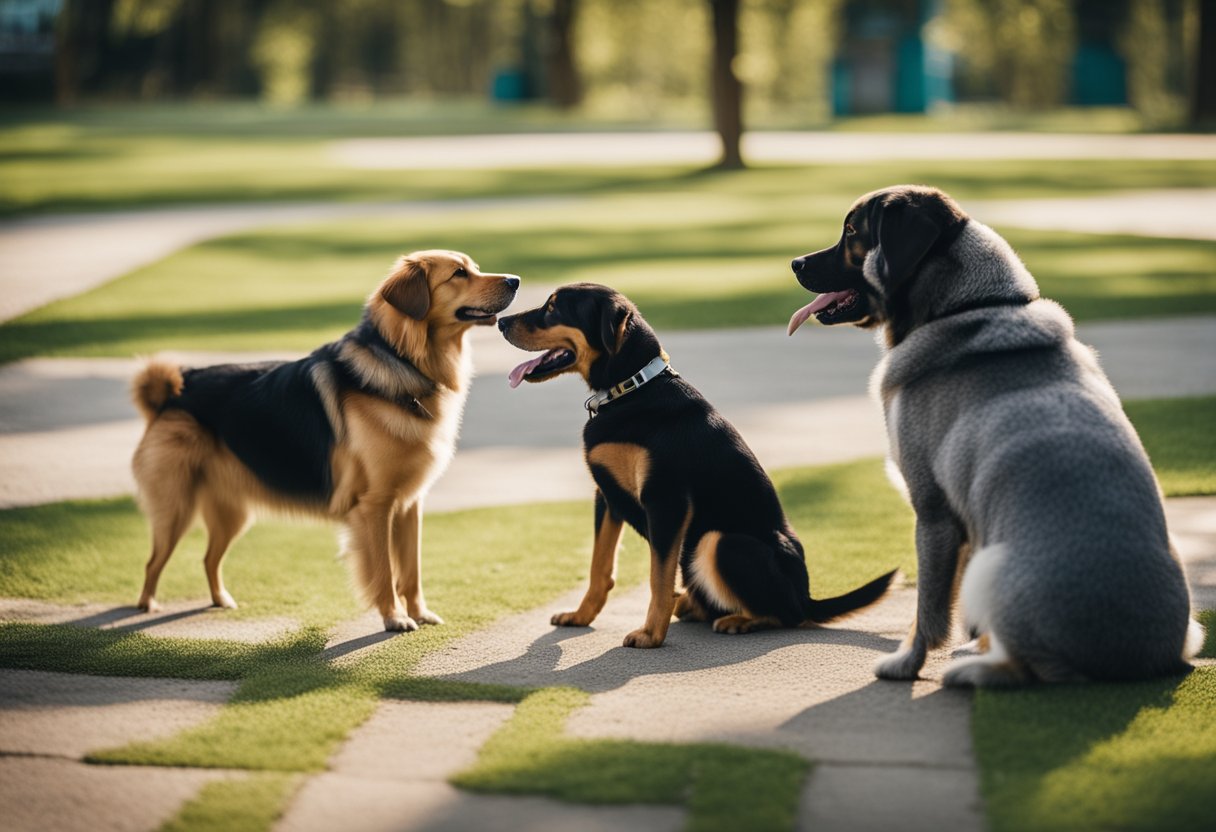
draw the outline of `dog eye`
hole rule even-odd
[[[467,277],[468,275],[466,269],[462,267],[458,267],[453,273],[453,277]]]
[[[854,227],[850,224],[846,222],[844,229],[846,236],[852,236],[856,233]]]

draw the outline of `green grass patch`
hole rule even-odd
[[[1205,667],[1183,678],[1133,684],[1041,687],[1011,692],[980,691],[976,695],[972,728],[990,826],[994,831],[1034,829],[1049,832],[1053,830],[1194,830],[1210,826],[1216,784],[1216,668]]]
[[[174,203],[294,200],[390,200],[549,193],[582,193],[596,189],[630,187],[694,173],[693,169],[613,167],[596,170],[458,171],[357,170],[340,166],[330,152],[330,141],[345,138],[653,128],[657,125],[609,121],[581,113],[573,117],[542,107],[491,108],[477,102],[379,101],[361,105],[317,105],[282,111],[240,102],[192,103],[185,105],[83,107],[72,111],[11,108],[0,114],[0,215],[131,208]],[[777,173],[807,201],[837,191],[843,179],[853,182],[854,196],[878,186],[937,177],[944,186],[974,197],[984,196],[993,182],[1004,180],[1004,194],[1044,195],[1145,187],[1189,187],[1212,179],[1216,166],[1206,162],[1164,161],[971,162],[950,160],[927,166],[919,162],[824,166]],[[998,128],[1059,129],[1135,129],[1126,112],[1073,111],[1070,119],[970,110],[950,119],[903,117],[850,119],[833,124],[834,129],[871,131]],[[740,177],[760,181],[774,174],[761,168]],[[704,129],[704,119],[676,126]]]
[[[1125,402],[1124,409],[1140,434],[1166,496],[1216,495],[1216,396],[1203,397]]]
[[[860,192],[906,179],[944,185],[961,197],[1018,190],[1021,181],[1002,174],[1001,164],[973,170],[970,178],[959,166],[767,168],[732,175],[670,175],[645,182],[635,179],[589,193],[590,186],[574,201],[462,210],[402,221],[399,219],[342,220],[309,226],[274,228],[201,243],[83,295],[62,300],[0,325],[0,363],[34,355],[123,356],[168,350],[309,350],[351,328],[358,320],[362,301],[401,251],[438,246],[466,250],[488,269],[520,273],[528,283],[555,284],[583,280],[613,285],[632,297],[660,332],[678,328],[782,325],[808,295],[795,283],[787,267],[791,256],[829,244],[838,236],[841,215]],[[1006,230],[1046,295],[1060,300],[1080,320],[1216,312],[1216,245],[1211,242]],[[1008,176],[1036,175],[1013,165]]]
[[[522,702],[511,720],[485,743],[475,766],[452,777],[453,784],[472,791],[522,795],[542,795],[570,802],[593,804],[663,804],[686,805],[690,814],[686,830],[788,830],[793,828],[801,786],[811,767],[807,761],[789,752],[747,749],[716,744],[670,745],[614,740],[577,740],[564,737],[564,725],[571,712],[590,701],[587,694],[573,689],[553,688],[534,693]]]
[[[238,779],[227,779],[207,784],[168,821],[160,828],[159,832],[261,832],[269,829],[280,814],[279,810],[299,785],[300,777],[271,773],[257,773]]]

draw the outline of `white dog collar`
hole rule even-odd
[[[584,403],[590,417],[594,417],[601,406],[634,391],[665,372],[670,371],[673,376],[678,375],[670,366],[667,359],[664,355],[660,355],[653,359],[639,371],[620,383],[607,390],[595,391]]]

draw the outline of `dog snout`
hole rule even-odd
[[[509,316],[505,317],[500,317],[498,320],[497,325],[501,332],[506,333],[509,328],[513,325],[514,321],[517,316]],[[515,278],[516,285],[518,282],[518,278]]]
[[[791,267],[795,275],[800,275],[805,267],[807,259],[805,255],[801,257],[795,258],[791,261]]]
[[[509,288],[513,291],[519,287],[521,280],[518,276],[512,275],[506,275],[503,279]]]

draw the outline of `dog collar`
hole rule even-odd
[[[674,376],[679,375],[671,367],[664,355],[660,355],[653,359],[639,371],[620,383],[607,390],[596,391],[586,400],[585,405],[590,417],[597,415],[599,408],[605,404],[637,390],[642,386],[665,372],[669,372]]]

